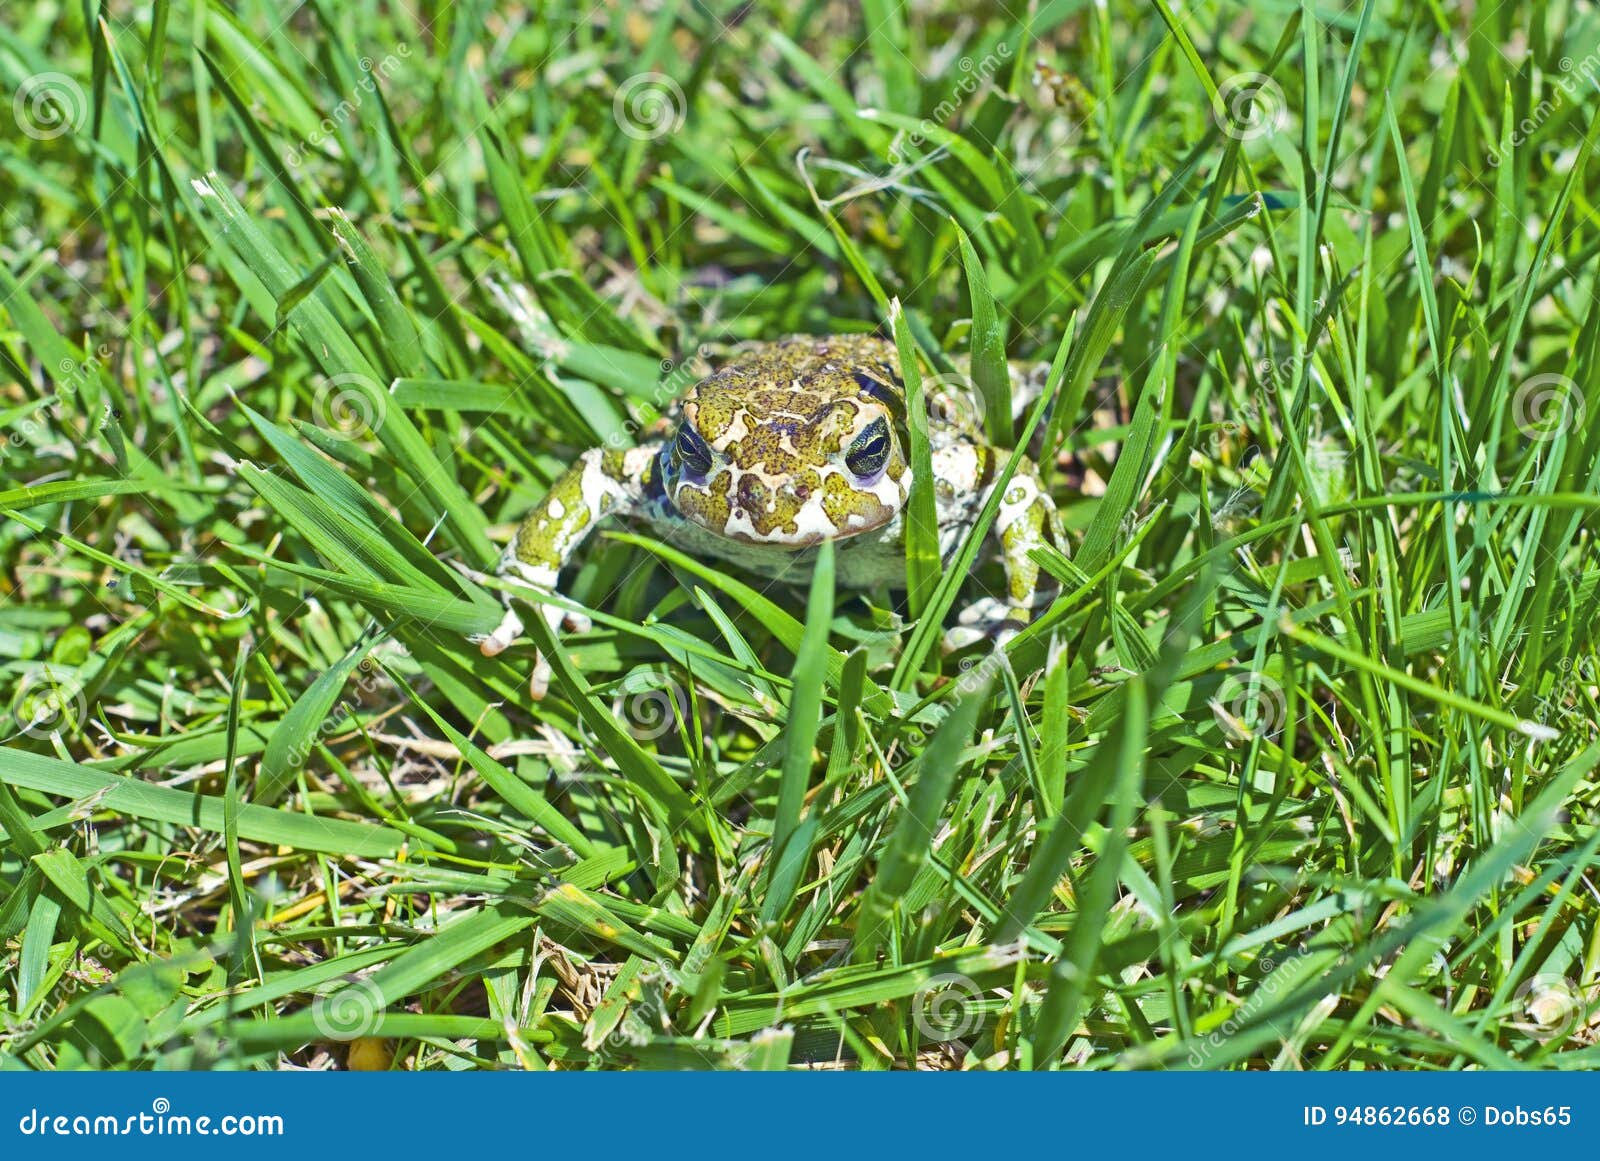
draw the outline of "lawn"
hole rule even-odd
[[[5,1068],[716,1069],[1450,1069],[1600,1065],[1600,896],[1595,887],[1600,716],[1600,330],[1596,161],[1600,18],[1588,5],[1020,1],[598,4],[350,0],[39,0],[0,11],[0,91],[16,123],[0,135],[0,1056]],[[736,342],[873,331],[921,353],[920,380],[967,375],[1003,403],[1015,362],[1048,364],[1047,400],[995,443],[1033,448],[1065,525],[1068,551],[1038,550],[1054,595],[1008,645],[945,653],[940,633],[1001,571],[977,537],[941,570],[920,525],[907,544],[908,589],[774,584],[616,522],[586,542],[561,586],[594,626],[485,657],[471,639],[500,621],[499,552],[551,481],[586,448],[622,446]],[[528,691],[541,642],[555,667],[546,697]]]

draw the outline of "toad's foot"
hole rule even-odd
[[[524,632],[524,622],[508,604],[501,622],[494,631],[479,640],[480,652],[487,657],[497,656],[512,644]],[[592,629],[592,620],[584,613],[574,610],[564,610],[552,604],[544,604],[541,610],[552,635],[558,638],[563,626],[571,632],[585,633]],[[529,688],[532,700],[541,700],[548,691],[552,670],[548,660],[541,651],[536,650]]]
[[[946,653],[955,653],[981,641],[991,641],[1003,647],[1030,623],[1031,610],[1011,605],[995,597],[984,597],[972,603],[958,615],[957,623],[945,632],[943,639],[943,648]]]

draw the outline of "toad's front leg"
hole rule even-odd
[[[1022,457],[1006,486],[990,531],[998,542],[1007,584],[1005,599],[990,595],[976,600],[958,615],[958,624],[946,632],[945,647],[953,651],[988,637],[1002,644],[1029,624],[1038,595],[1040,568],[1031,551],[1052,542],[1065,546],[1053,500],[1046,492],[1031,461]],[[984,449],[969,449],[977,461],[979,477],[998,471],[998,456]],[[988,501],[993,484],[981,492],[983,504]]]
[[[558,576],[602,517],[639,511],[648,503],[659,442],[621,451],[594,449],[586,452],[554,482],[546,496],[526,516],[502,557],[496,572],[543,594],[556,593]],[[523,632],[523,623],[511,606],[513,593],[505,593],[506,611],[499,627],[479,641],[484,656],[496,656]],[[564,622],[578,632],[589,628],[588,617],[544,601],[541,610],[554,635]],[[547,692],[551,672],[548,660],[537,653],[529,689],[536,700]]]

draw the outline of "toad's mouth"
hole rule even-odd
[[[685,511],[684,515],[693,523],[709,532],[739,544],[782,552],[798,552],[815,548],[827,541],[845,541],[881,528],[892,520],[895,512],[885,507],[871,516],[853,513],[846,515],[841,525],[836,525],[822,513],[802,512],[794,519],[782,525],[764,529],[741,510],[735,510],[724,523],[713,524],[697,519],[694,511]]]
[[[846,516],[843,525],[836,525],[821,512],[801,512],[783,523],[765,528],[740,509],[734,509],[723,521],[705,521],[690,503],[677,505],[679,514],[691,525],[729,541],[758,549],[770,549],[774,552],[804,552],[828,541],[846,541],[883,527],[894,518],[894,511],[885,507],[867,515],[852,513]]]

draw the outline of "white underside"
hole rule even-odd
[[[772,546],[751,544],[713,533],[685,519],[634,516],[650,533],[683,553],[700,559],[722,561],[757,575],[801,585],[809,583],[818,549],[790,550]],[[843,588],[869,589],[878,586],[905,587],[904,516],[897,515],[878,529],[834,540],[837,583]],[[958,502],[939,502],[937,514],[942,554],[947,561],[955,552],[976,520],[980,498],[968,494]]]

